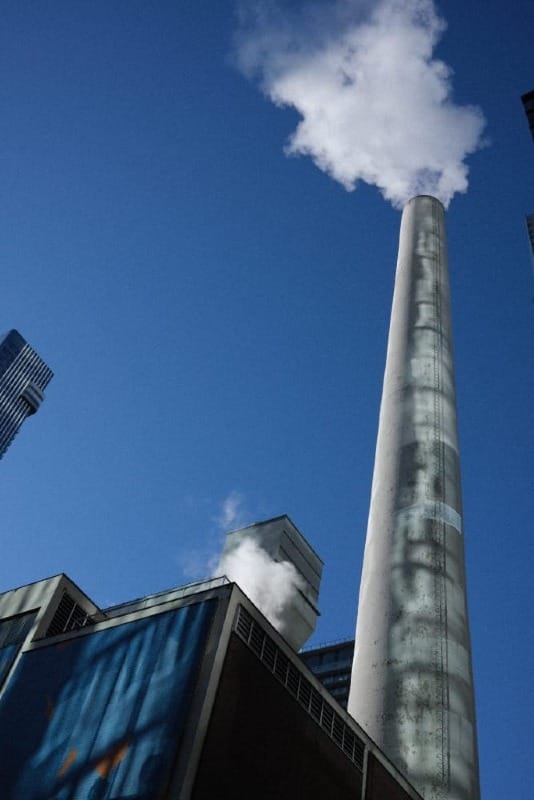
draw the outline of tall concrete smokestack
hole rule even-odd
[[[467,614],[459,456],[458,448],[444,208],[438,200],[429,196],[414,197],[403,210],[367,535],[360,591],[355,652],[348,710],[427,800],[476,800],[480,797],[469,627]]]

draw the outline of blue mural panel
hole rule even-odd
[[[0,703],[0,782],[2,800],[157,800],[163,798],[185,723],[190,700],[216,602],[211,600],[99,631],[23,654]]]

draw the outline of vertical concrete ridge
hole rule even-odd
[[[467,613],[459,449],[458,445],[447,251],[444,206],[432,196],[416,196],[406,206],[402,215],[396,273],[359,602],[355,652],[348,710],[427,800],[480,800],[469,625]]]

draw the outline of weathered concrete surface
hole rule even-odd
[[[476,800],[480,797],[469,628],[467,618],[461,495],[444,211],[439,201],[424,195],[410,200],[403,212],[368,527],[361,583],[349,711],[427,800]]]

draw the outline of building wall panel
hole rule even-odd
[[[214,797],[236,800],[279,800],[285,798],[320,800],[331,798],[338,800],[359,800],[362,790],[362,773],[282,685],[237,636],[233,635],[230,641],[215,703],[197,773],[192,800],[210,800]]]
[[[208,601],[98,631],[23,653],[0,703],[0,783],[3,800],[146,800],[163,800],[186,720],[195,678],[203,652],[216,601]]]

